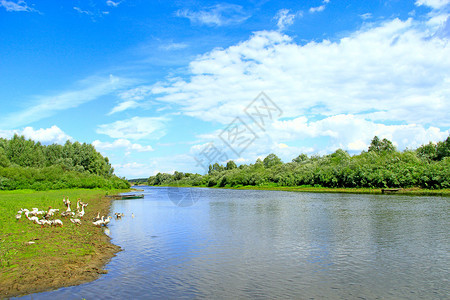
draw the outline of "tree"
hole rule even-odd
[[[375,136],[372,140],[368,150],[370,152],[378,152],[376,153],[385,152],[394,152],[397,150],[396,149],[392,142],[389,140],[385,138],[382,140],[379,139],[378,136]]]
[[[4,148],[0,147],[0,167],[6,167],[10,165],[10,163],[6,155]]]
[[[236,163],[232,160],[231,160],[227,162],[225,169],[228,170],[236,169],[237,167]]]
[[[429,144],[425,145],[423,145],[416,150],[418,156],[421,158],[428,160],[434,160],[437,158],[436,149],[437,148],[436,145],[431,142]]]
[[[300,163],[301,162],[308,160],[308,156],[305,154],[300,154],[300,155],[292,160],[292,162]]]
[[[265,159],[264,157],[263,163],[265,168],[270,168],[277,165],[283,164],[280,158],[279,157],[272,153],[273,154],[269,154]]]
[[[437,160],[441,160],[446,157],[450,157],[450,134],[445,141],[441,142],[438,143],[436,149],[436,156]]]

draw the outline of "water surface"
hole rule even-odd
[[[329,298],[336,299],[378,298],[399,299],[443,299],[449,296],[449,199],[442,197],[417,197],[394,195],[363,195],[234,190],[144,187],[145,199],[117,200],[112,203],[112,213],[125,212],[124,219],[110,221],[109,232],[113,243],[124,248],[107,266],[108,274],[93,282],[25,297],[36,299],[56,298],[73,299],[133,298],[176,299],[210,298],[219,299],[255,298],[268,299],[280,298],[315,299]]]

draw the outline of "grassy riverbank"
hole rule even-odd
[[[259,190],[282,191],[301,192],[324,193],[340,193],[363,194],[383,194],[382,189],[378,188],[332,188],[324,187],[304,186],[286,187],[273,185],[259,186],[229,186],[219,187],[215,186],[211,187],[205,186],[199,186],[170,184],[164,186],[175,187],[190,187],[230,189],[247,190]],[[385,191],[384,194],[398,194],[405,195],[428,196],[445,196],[450,197],[450,189],[441,189],[437,190],[431,189],[424,189],[416,187],[417,188],[403,188],[393,191]]]
[[[282,191],[303,192],[326,193],[342,193],[365,194],[381,194],[383,193],[382,189],[362,188],[334,188],[318,187],[306,186],[290,187],[286,187],[266,186],[268,187],[241,186],[236,188],[239,189],[262,190],[277,190]],[[444,189],[436,190],[416,188],[406,188],[404,189],[400,189],[396,191],[385,191],[385,194],[417,195],[450,196],[450,189]]]
[[[120,191],[116,191],[77,189],[69,190],[37,191],[26,190],[8,191],[0,191],[0,298],[22,295],[37,292],[73,285],[92,280],[104,273],[103,266],[120,248],[110,243],[109,239],[100,228],[94,227],[91,221],[98,211],[102,215],[108,216],[110,205],[110,199],[104,197],[107,193],[112,194]],[[86,213],[80,226],[71,223],[69,218],[60,218],[64,223],[63,227],[43,227],[32,223],[23,216],[20,220],[16,220],[15,215],[19,209],[26,208],[30,210],[35,207],[45,211],[49,207],[65,210],[62,200],[63,196],[69,196],[72,202],[72,208],[75,208],[76,198],[81,198],[83,202],[89,203],[86,209]]]

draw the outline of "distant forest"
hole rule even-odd
[[[445,140],[436,144],[430,143],[422,146],[415,150],[397,151],[392,142],[386,139],[381,140],[375,135],[368,149],[357,155],[352,156],[341,148],[331,154],[322,156],[316,155],[310,157],[305,154],[301,154],[290,162],[284,163],[274,154],[270,154],[262,160],[258,159],[254,164],[236,166],[235,162],[229,160],[225,166],[217,163],[209,166],[208,174],[204,175],[179,172],[172,174],[160,173],[147,179],[150,186],[164,185],[223,187],[256,186],[299,186],[369,188],[421,187],[431,189],[437,189],[450,188],[450,136]]]
[[[54,144],[46,146],[22,136],[15,135],[10,139],[0,138],[0,190],[30,189],[39,190],[59,189],[68,188],[128,188],[130,185],[127,181],[114,175],[114,170],[109,162],[108,158],[103,156],[90,144],[68,141],[63,145]]]

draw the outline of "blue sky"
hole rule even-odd
[[[46,144],[64,143],[67,139],[94,144],[98,151],[109,157],[118,175],[129,178],[144,177],[160,172],[183,171],[205,173],[204,167],[213,162],[225,163],[229,158],[239,163],[250,163],[273,152],[287,162],[302,153],[310,155],[331,153],[340,147],[354,154],[366,149],[373,135],[389,138],[401,150],[443,140],[450,134],[450,0],[374,1],[216,1],[36,1],[0,0],[0,137],[11,137],[15,132]]]

